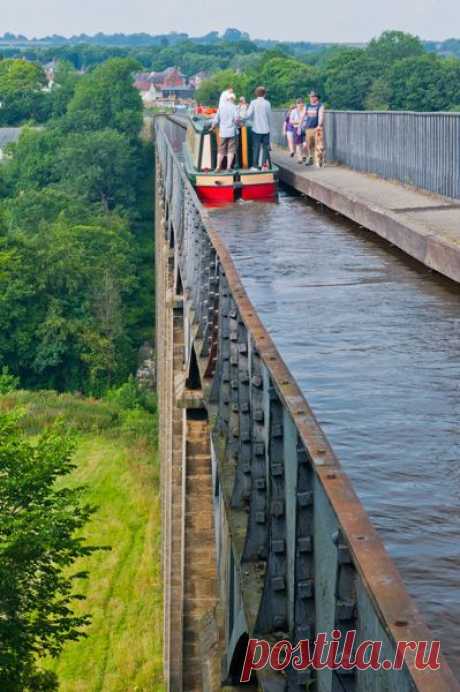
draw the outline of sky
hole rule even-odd
[[[202,35],[212,30],[224,31],[229,26],[248,32],[254,38],[270,38],[280,40],[300,40],[320,42],[364,42],[388,29],[398,29],[418,35],[424,39],[440,40],[460,36],[460,1],[455,0],[321,0],[287,3],[276,0],[41,0],[0,0],[0,35],[5,32],[22,33],[30,37],[48,35],[55,33],[67,36],[82,33],[144,32],[154,34],[167,33],[171,31],[185,32],[193,36]]]

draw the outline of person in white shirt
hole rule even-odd
[[[221,93],[219,101],[219,105],[218,108],[221,108],[226,102],[228,98],[228,97],[232,95],[236,99],[233,88],[230,86]]]
[[[212,128],[219,126],[219,138],[216,173],[221,171],[224,159],[227,158],[227,170],[231,170],[233,165],[236,151],[238,125],[239,123],[239,110],[235,104],[235,96],[231,92],[222,104],[212,121]]]
[[[255,91],[256,98],[250,103],[245,120],[250,120],[252,124],[253,162],[253,170],[259,170],[262,165],[263,168],[269,166],[269,152],[270,140],[271,118],[271,106],[269,101],[265,99],[266,89],[260,86]],[[260,151],[262,147],[262,158],[260,162]]]

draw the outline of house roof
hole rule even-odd
[[[18,140],[21,133],[22,128],[5,127],[0,129],[0,149],[4,148],[7,145]]]
[[[137,79],[134,84],[134,87],[139,90],[144,91],[149,91],[152,85],[153,84],[149,81],[145,80]]]

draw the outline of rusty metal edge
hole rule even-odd
[[[372,600],[383,625],[393,641],[432,641],[433,637],[414,601],[409,595],[398,570],[386,550],[382,540],[373,526],[350,481],[329,443],[314,414],[264,326],[246,292],[229,251],[218,231],[214,228],[210,216],[197,199],[197,209],[220,261],[242,319],[251,336],[260,355],[271,376],[280,397],[290,414],[299,432],[300,437],[310,456],[316,473],[336,514],[354,558],[355,565]],[[460,692],[460,685],[443,656],[440,671],[421,671],[415,668],[413,654],[407,653],[406,666],[419,692]],[[181,166],[182,177],[189,189],[193,189]],[[169,142],[167,142],[171,154],[180,167],[179,161]]]

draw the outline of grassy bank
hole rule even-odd
[[[87,485],[86,500],[98,508],[84,532],[90,544],[111,546],[111,551],[99,551],[80,561],[78,568],[90,571],[89,579],[79,586],[87,600],[76,603],[75,610],[89,613],[92,618],[86,638],[66,646],[59,659],[48,664],[59,676],[60,688],[66,692],[114,692],[163,690],[162,679],[160,560],[160,524],[158,467],[156,453],[155,416],[140,408],[122,408],[119,402],[107,402],[51,392],[27,392],[19,391],[0,397],[0,409],[7,410],[18,407],[23,410],[22,427],[33,436],[59,418],[76,433],[77,444],[75,459],[76,467],[70,483]]]

